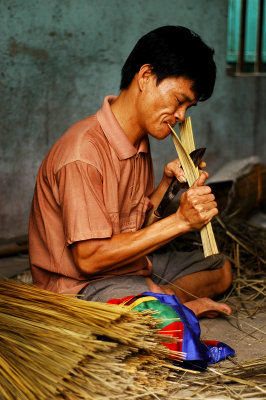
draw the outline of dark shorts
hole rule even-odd
[[[224,256],[220,254],[204,258],[203,254],[199,251],[196,250],[191,252],[184,252],[174,251],[160,254],[156,253],[148,255],[153,265],[151,278],[153,282],[159,285],[163,285],[172,282],[180,277],[205,270],[214,270],[222,267],[226,260]],[[106,302],[110,299],[121,298],[132,295],[137,295],[143,292],[150,291],[148,284],[143,276],[138,276],[132,275],[130,276],[120,276],[96,281],[92,282],[79,292],[78,296],[84,300]]]

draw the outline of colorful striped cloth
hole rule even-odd
[[[235,352],[232,348],[222,342],[216,341],[202,341],[200,338],[200,328],[198,320],[193,312],[188,308],[179,302],[178,298],[174,295],[158,294],[149,292],[145,292],[137,296],[129,296],[122,299],[110,299],[108,303],[124,305],[135,311],[153,310],[157,313],[153,316],[160,319],[158,326],[160,334],[174,337],[176,340],[172,343],[162,343],[172,351],[173,357],[177,358],[183,361],[182,365],[186,368],[197,369],[206,369],[207,365],[215,363],[224,359],[228,356],[234,356]]]

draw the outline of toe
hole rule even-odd
[[[232,312],[231,307],[226,304],[221,304],[221,310],[224,314],[229,315],[231,315]]]

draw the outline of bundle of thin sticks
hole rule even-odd
[[[193,371],[187,371],[168,360],[169,352],[165,347],[160,345],[161,335],[157,335],[156,320],[147,313],[132,312],[128,308],[100,303],[88,302],[68,296],[60,295],[38,289],[32,286],[12,281],[0,282],[0,399],[7,400],[52,400],[56,399],[75,400],[79,399],[108,400],[132,400],[138,398],[148,400],[156,399],[169,400],[180,398],[198,398],[199,392],[205,395],[225,394],[229,391],[235,394],[241,390],[242,395],[251,393],[254,399],[265,393],[265,389],[255,381],[265,370],[265,358],[244,364],[238,368],[212,368],[203,374]],[[232,389],[231,383],[238,385]]]
[[[0,281],[0,399],[10,399],[35,400],[63,398],[68,399],[129,399],[143,396],[153,389],[152,381],[156,383],[154,391],[162,390],[169,372],[170,363],[167,359],[170,350],[159,344],[162,336],[157,333],[156,320],[148,314],[135,312],[119,306],[80,300],[71,296],[61,295],[42,290],[30,285],[9,281]]]
[[[192,186],[195,181],[199,176],[198,168],[195,167],[194,164],[189,155],[195,148],[193,133],[192,129],[191,120],[189,116],[184,122],[180,124],[180,133],[182,141],[181,141],[176,133],[173,128],[169,125],[172,133],[172,137],[180,160],[186,176],[189,187]],[[202,242],[205,257],[218,253],[218,251],[215,239],[213,232],[211,223],[209,222],[200,230]]]

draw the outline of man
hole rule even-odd
[[[218,213],[216,202],[210,188],[204,184],[209,174],[202,172],[193,186],[182,195],[180,205],[176,213],[145,227],[144,222],[148,213],[152,213],[162,198],[173,176],[184,182],[184,174],[178,159],[166,165],[161,183],[154,192],[153,185],[153,174],[148,141],[148,134],[161,141],[170,134],[169,126],[184,120],[187,109],[208,98],[212,94],[216,71],[212,50],[202,42],[198,35],[183,27],[165,26],[152,31],[139,40],[122,69],[121,92],[118,97],[110,96],[105,98],[101,109],[94,115],[72,126],[52,148],[44,160],[39,171],[31,210],[29,236],[31,266],[34,282],[37,286],[54,292],[81,294],[86,300],[101,301],[139,294],[145,291],[174,294],[199,316],[213,317],[220,313],[231,314],[230,306],[214,302],[210,299],[226,290],[231,283],[231,265],[221,255],[205,259],[200,252],[148,255],[153,251],[182,234],[202,227]]]

